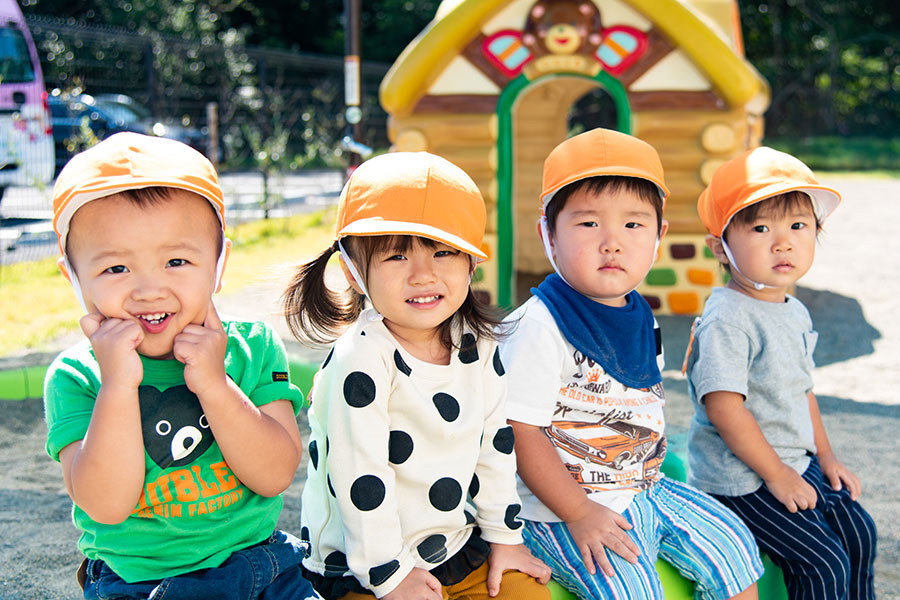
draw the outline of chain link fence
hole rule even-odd
[[[341,173],[347,159],[339,141],[350,131],[344,117],[343,58],[242,46],[238,38],[184,39],[152,33],[138,33],[110,27],[87,26],[56,18],[28,16],[27,21],[39,53],[52,114],[57,171],[72,154],[119,130],[136,130],[179,139],[198,148],[217,164],[225,187],[230,185],[234,210],[257,218],[276,212],[287,197],[308,193],[332,196],[342,183]],[[49,221],[51,214],[50,186],[8,188],[0,206],[0,273],[5,265],[46,256],[48,243],[55,242]],[[378,103],[377,90],[389,64],[362,62],[361,77],[363,119],[362,142],[374,148],[387,148],[386,115]],[[300,173],[313,173],[313,180],[297,178]]]

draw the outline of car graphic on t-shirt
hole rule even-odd
[[[633,463],[639,462],[655,448],[660,437],[659,433],[649,428],[618,421],[601,424],[589,422],[565,421],[556,421],[545,429],[547,435],[555,446],[582,460],[612,467],[617,470],[622,470],[626,462]]]

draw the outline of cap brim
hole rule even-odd
[[[645,180],[652,183],[656,186],[664,205],[669,193],[666,187],[660,182],[654,179],[649,178],[645,172],[632,171],[625,169],[616,169],[615,171],[603,170],[585,173],[579,173],[572,177],[558,184],[550,190],[544,193],[541,197],[541,207],[543,211],[559,190],[575,182],[594,177],[611,176],[630,177]]]
[[[738,212],[749,206],[779,195],[795,191],[806,193],[811,198],[815,214],[819,222],[823,221],[834,211],[841,201],[841,196],[837,191],[826,186],[811,186],[807,184],[797,185],[786,185],[779,183],[762,188],[750,196],[735,210],[729,215],[725,224],[722,228],[723,233]]]
[[[437,228],[429,225],[399,221],[392,221],[373,218],[354,221],[336,233],[338,238],[351,235],[360,236],[389,235],[411,235],[423,237],[446,244],[456,249],[471,255],[480,260],[487,260],[488,256],[481,250],[459,237]]]

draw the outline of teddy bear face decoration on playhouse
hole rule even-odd
[[[499,31],[486,38],[482,46],[482,52],[495,67],[510,78],[518,76],[526,67],[544,71],[558,70],[561,66],[586,71],[603,69],[614,75],[620,74],[635,62],[647,48],[647,37],[642,31],[628,26],[603,27],[599,10],[593,2],[585,0],[539,0],[529,9],[528,17],[521,31],[510,29]]]

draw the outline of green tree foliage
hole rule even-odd
[[[900,135],[900,9],[894,0],[772,0],[762,1],[740,2],[743,29],[747,57],[768,80],[772,88],[772,104],[767,115],[768,135],[785,136],[834,134],[894,137]]]

